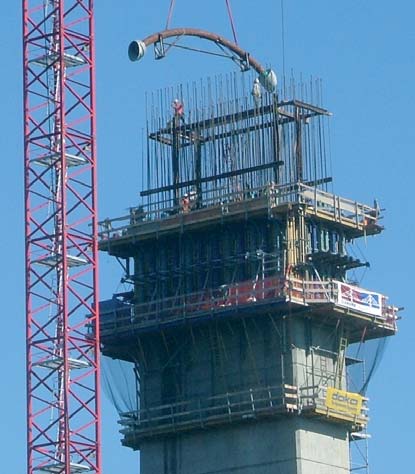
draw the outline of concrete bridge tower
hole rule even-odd
[[[367,264],[351,256],[348,249],[355,240],[381,233],[380,209],[330,192],[324,138],[329,112],[321,106],[296,97],[292,92],[282,99],[264,90],[259,102],[236,87],[220,86],[233,78],[216,78],[216,86],[183,94],[184,87],[159,93],[148,117],[147,189],[141,192],[143,202],[124,216],[102,221],[99,248],[124,262],[125,279],[131,283],[131,291],[116,295],[101,306],[101,336],[103,355],[134,363],[139,402],[135,410],[120,414],[122,444],[141,452],[141,474],[211,474],[215,473],[284,474],[345,474],[350,472],[349,445],[367,425],[367,398],[348,382],[347,365],[358,362],[347,357],[349,345],[388,336],[396,333],[396,308],[388,305],[385,295],[359,287],[347,276],[350,270]],[[180,115],[171,105],[176,99],[186,106]],[[221,99],[230,90],[231,96]]]

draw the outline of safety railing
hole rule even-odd
[[[314,303],[325,303],[336,302],[337,296],[335,280],[322,281],[304,280],[290,277],[291,278],[286,279],[286,290],[289,301],[297,302],[305,304]]]
[[[321,213],[329,215],[337,221],[351,223],[368,227],[377,223],[380,216],[380,211],[379,207],[371,207],[361,203],[326,192],[315,187],[311,187],[303,184],[297,184],[300,200],[302,203],[306,204],[309,210],[313,210],[316,213]]]
[[[252,280],[228,285],[224,285],[214,289],[207,289],[197,292],[178,295],[136,304],[125,304],[123,307],[101,313],[101,330],[120,330],[134,324],[149,324],[161,322],[165,323],[173,320],[192,318],[206,314],[229,310],[248,305],[258,303],[270,302],[277,299],[286,301],[285,279],[275,278],[265,278],[267,279]]]
[[[245,308],[255,311],[255,306],[278,303],[291,303],[305,305],[331,304],[360,312],[371,317],[378,323],[389,329],[396,330],[397,315],[398,308],[387,305],[387,298],[383,295],[335,280],[323,281],[314,281],[280,277],[268,277],[263,279],[257,279],[226,285],[213,289],[206,289],[198,292],[178,295],[136,304],[125,304],[101,313],[101,331],[108,332],[125,330],[134,325],[143,326],[194,318],[206,315]]]
[[[285,385],[256,388],[251,388],[241,391],[206,397],[201,397],[142,409],[121,414],[119,422],[122,426],[121,432],[125,435],[134,434],[134,439],[162,432],[191,429],[230,422],[246,420],[292,412],[298,410],[298,396],[296,387],[284,384]]]
[[[305,305],[323,303],[332,303],[336,305],[361,312],[371,316],[377,321],[396,330],[399,308],[387,304],[388,299],[385,295],[342,282],[336,280],[320,281],[312,281],[293,278],[286,279],[286,288],[288,301],[301,303]]]
[[[99,239],[104,240],[122,237],[133,231],[138,226],[151,222],[174,218],[179,215],[214,207],[220,208],[221,214],[227,214],[237,203],[242,210],[251,202],[255,200],[262,203],[264,207],[271,211],[286,203],[295,203],[304,204],[309,212],[327,216],[336,221],[367,228],[376,224],[379,218],[380,211],[378,207],[372,207],[321,190],[317,188],[300,183],[282,185],[270,184],[253,189],[243,189],[230,191],[222,187],[203,191],[199,202],[190,198],[185,205],[181,202],[175,206],[172,198],[158,200],[138,207],[130,208],[129,214],[111,219],[107,218],[99,222]]]
[[[170,197],[165,199],[158,199],[139,206],[130,208],[129,214],[110,219],[109,217],[99,222],[99,239],[104,240],[121,237],[126,235],[136,227],[150,222],[163,221],[175,218],[180,215],[185,215],[198,210],[204,210],[214,208],[219,208],[221,216],[229,213],[230,206],[234,204],[248,203],[254,200],[262,200],[266,207],[269,185],[245,190],[241,189],[231,190],[224,186],[215,187],[203,190],[200,199],[196,199],[195,195],[190,192],[183,191],[183,196],[191,196],[185,199],[180,199],[178,204],[174,204],[174,199]]]

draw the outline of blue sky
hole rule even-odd
[[[415,331],[413,294],[414,243],[415,227],[413,217],[414,136],[415,16],[415,4],[408,0],[394,2],[350,0],[346,2],[323,0],[285,0],[285,70],[296,75],[322,77],[324,86],[324,105],[334,113],[331,125],[331,146],[336,192],[370,204],[375,196],[385,208],[385,233],[362,244],[362,250],[372,266],[366,273],[363,286],[388,294],[392,302],[405,307],[398,335],[390,341],[383,362],[370,386],[370,454],[371,472],[382,474],[409,471],[415,418],[413,414],[411,395],[415,390],[415,379],[411,374],[415,353],[412,335]],[[170,0],[147,2],[140,0],[104,1],[96,2],[97,95],[98,123],[99,201],[101,218],[123,214],[126,207],[136,204],[139,189],[140,147],[144,92],[211,74],[233,71],[233,63],[177,52],[160,62],[154,62],[150,54],[139,64],[130,64],[126,54],[128,42],[164,28]],[[1,223],[3,326],[0,395],[0,434],[1,472],[25,472],[25,398],[24,261],[22,115],[21,20],[20,1],[2,5],[0,37],[1,64],[0,85],[1,96],[0,141],[3,169],[0,191]],[[240,45],[281,74],[282,60],[280,0],[234,1],[233,6]],[[172,25],[198,27],[214,31],[232,38],[224,0],[178,0]],[[104,400],[103,431],[105,473],[138,472],[138,455],[120,447],[116,414],[109,402]],[[101,294],[104,299],[115,290],[121,275],[107,256],[101,255]]]

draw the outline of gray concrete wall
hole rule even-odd
[[[252,319],[218,324],[213,323],[169,336],[168,340],[154,338],[145,343],[146,369],[141,372],[143,399],[142,406],[153,406],[185,400],[202,399],[216,395],[259,387],[275,386],[287,383],[302,387],[314,384],[331,384],[327,374],[333,375],[337,358],[331,354],[338,343],[333,328],[310,323],[304,318],[280,318],[273,323],[267,316]],[[266,419],[228,424],[225,419],[223,426],[141,442],[141,474],[203,474],[226,473],[273,474],[344,474],[349,471],[349,449],[346,425],[295,415],[287,415],[274,420]],[[311,345],[320,349],[313,351]]]
[[[299,418],[288,418],[283,420],[232,426],[217,430],[201,431],[190,434],[144,443],[141,449],[141,474],[203,474],[226,473],[267,474],[342,474],[349,473],[349,458],[347,444],[347,435],[344,429],[337,425]]]
[[[296,442],[297,462],[297,474],[349,474],[350,470],[350,465],[348,443],[348,434],[344,425],[322,421],[315,419],[308,419],[300,416],[296,421],[297,427],[295,435]]]
[[[145,443],[141,450],[141,474],[200,474],[229,473],[264,474],[275,473],[296,474],[295,437],[293,432],[289,432],[285,424],[272,422],[267,422],[260,424],[253,423],[220,429],[198,432],[163,440]]]

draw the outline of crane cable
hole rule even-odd
[[[283,87],[285,91],[285,27],[284,6],[284,0],[280,0],[281,14],[281,30],[282,50],[282,59],[283,77],[283,81],[284,85]]]
[[[235,44],[239,45],[238,44],[238,41],[237,36],[234,19],[233,17],[232,10],[230,2],[230,0],[225,0],[228,15],[232,31]],[[171,0],[170,3],[166,24],[166,28],[164,29],[168,30],[169,29],[174,10],[176,0]]]
[[[225,0],[229,18],[233,35],[234,40],[235,44],[238,44],[238,42],[235,25],[234,22],[232,11],[230,3],[230,0]]]
[[[171,0],[166,23],[166,30],[169,29],[170,23],[172,18],[173,12],[175,5],[175,0]]]

